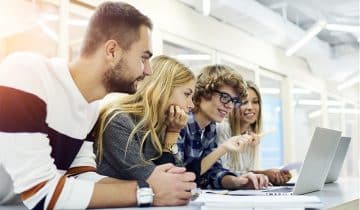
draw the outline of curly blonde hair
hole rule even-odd
[[[247,97],[246,85],[244,81],[242,76],[229,66],[223,65],[211,65],[203,68],[197,78],[193,100],[195,106],[194,111],[195,112],[197,111],[202,98],[210,100],[212,95],[214,91],[225,85],[229,86],[233,88],[240,99]]]

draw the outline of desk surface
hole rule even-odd
[[[308,195],[313,195],[319,197],[322,202],[324,203],[325,207],[325,209],[333,208],[337,206],[357,200],[358,204],[359,203],[360,193],[360,187],[359,178],[340,178],[339,180],[333,183],[325,184],[324,188],[320,191],[318,191],[311,193],[305,194]]]
[[[324,209],[334,208],[347,203],[353,202],[357,202],[356,206],[358,206],[360,195],[360,187],[359,178],[340,178],[337,182],[328,184],[325,185],[322,191],[305,194],[311,196],[317,196],[325,204]],[[146,208],[148,210],[201,210],[201,203],[193,202],[186,206],[168,207],[154,207]],[[0,210],[24,210],[24,207],[14,206],[0,206]],[[121,208],[121,210],[130,210],[139,209],[143,210],[144,208]]]

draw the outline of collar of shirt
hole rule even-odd
[[[188,124],[188,128],[191,134],[194,135],[195,133],[199,133],[203,134],[209,133],[211,131],[215,132],[216,128],[216,123],[214,122],[209,123],[207,126],[202,129],[200,127],[195,118],[195,115],[191,112],[189,113]]]

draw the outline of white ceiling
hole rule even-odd
[[[335,23],[359,26],[359,4],[358,0],[244,0],[211,0],[211,11],[210,16],[220,21],[233,26],[255,37],[281,49],[285,50],[305,35],[307,29],[320,19],[324,19],[330,23]],[[318,76],[329,79],[331,84],[338,84],[360,74],[359,63],[359,34],[342,32],[338,32],[323,30],[305,46],[296,52],[294,56],[298,56],[303,58],[307,61],[310,71]],[[29,0],[0,1],[0,11],[1,17],[7,17],[0,19],[0,38],[9,36],[34,27],[38,27],[37,22],[39,18],[39,10],[45,10],[49,13],[56,13],[55,9],[47,4],[43,4],[39,9],[39,1]],[[76,44],[80,39],[78,31],[83,31],[84,27],[72,26],[70,31],[71,35],[71,44]],[[179,0],[192,8],[200,12],[202,0]],[[55,29],[51,21],[47,21],[48,26]],[[360,91],[360,82],[353,89]],[[72,18],[80,18],[73,15]]]
[[[272,45],[285,50],[304,36],[309,28],[321,19],[333,24],[342,24],[359,26],[359,4],[358,0],[303,0],[299,1],[291,0],[211,0],[211,9],[210,16],[235,27]],[[307,62],[312,73],[318,76],[329,79],[330,81],[339,83],[349,78],[359,74],[359,40],[360,34],[344,32],[339,32],[323,30],[306,45],[296,52],[294,56],[298,56],[304,58]],[[200,12],[202,11],[202,0],[179,0],[182,2]]]

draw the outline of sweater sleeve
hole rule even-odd
[[[134,135],[132,139],[128,140],[130,135],[135,126],[134,122],[128,114],[120,113],[113,117],[105,129],[103,136],[103,154],[102,159],[100,158],[97,169],[100,174],[117,178],[126,179],[141,179],[146,180],[154,170],[155,166],[151,161],[145,161],[141,148],[141,137],[137,134]]]
[[[47,112],[46,105],[46,87],[43,82],[43,74],[47,71],[47,67],[42,57],[25,54],[17,54],[8,57],[0,65],[0,163],[0,174],[11,178],[11,188],[17,194],[19,194],[26,207],[30,209],[51,209],[55,208],[68,209],[83,209],[87,207],[90,201],[94,186],[94,182],[87,180],[80,180],[73,177],[69,178],[64,175],[64,171],[58,170],[51,155],[52,150],[48,134],[49,128],[46,121]],[[9,189],[0,187],[0,191]],[[62,153],[66,154],[66,150]]]

